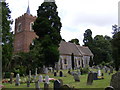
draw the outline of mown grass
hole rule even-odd
[[[94,88],[99,88],[103,89],[111,84],[110,83],[110,82],[112,74],[108,75],[108,73],[104,73],[104,79],[98,80],[94,80],[92,85],[86,85],[87,79],[88,74],[81,75],[80,78],[80,82],[75,82],[73,76],[68,74],[67,71],[68,70],[63,70],[65,77],[58,77],[60,76],[55,77],[54,78],[53,73],[48,73],[47,76],[48,74],[50,78],[61,79],[63,80],[63,84],[67,84],[71,87],[78,88],[91,88],[91,90]],[[31,87],[27,87],[27,84],[26,83],[22,84],[19,85],[21,86],[15,86],[15,83],[11,84],[7,83],[3,83],[4,86],[5,84],[5,88],[31,88],[35,88],[35,83],[31,83],[30,86]],[[53,82],[50,82],[49,87],[52,88],[53,88]],[[40,83],[40,88],[43,88],[44,87],[44,83]],[[46,74],[42,74],[44,78],[45,75]],[[115,74],[115,71],[114,72]]]

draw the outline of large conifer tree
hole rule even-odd
[[[61,41],[61,37],[60,32],[62,24],[61,24],[59,16],[58,17],[57,7],[55,3],[56,2],[43,2],[37,11],[37,16],[38,16],[35,22],[34,23],[33,28],[38,37],[40,38],[36,39],[40,42],[38,43],[41,43],[41,47],[43,48],[42,51],[43,56],[43,60],[42,60],[46,66],[52,65],[53,67],[56,61],[57,62],[59,59],[59,53],[58,49],[60,41]]]
[[[1,27],[2,31],[2,59],[3,71],[9,70],[10,66],[10,62],[12,57],[13,48],[12,44],[13,46],[13,33],[11,31],[11,27],[9,26],[13,23],[12,22],[10,14],[11,12],[9,8],[7,3],[5,2],[0,1],[2,2],[0,2],[1,4],[0,8],[2,8],[2,29]]]

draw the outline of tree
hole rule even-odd
[[[117,27],[114,29],[113,35],[114,33],[113,37],[112,42],[113,56],[115,66],[117,72],[118,71],[120,67],[120,32]]]
[[[7,3],[5,2],[0,2],[2,5],[1,7],[0,5],[0,9],[2,6],[2,61],[3,69],[2,67],[3,71],[5,71],[9,70],[10,66],[11,58],[12,58],[13,46],[13,33],[11,31],[11,27],[9,26],[13,23],[12,22],[10,14],[11,12],[9,8]]]
[[[58,17],[57,7],[55,3],[56,2],[43,2],[37,11],[37,16],[38,16],[35,22],[34,21],[33,29],[38,36],[39,36],[38,39],[38,40],[41,45],[43,57],[42,62],[44,62],[44,65],[49,66],[49,65],[54,66],[55,62],[57,62],[59,59],[59,52],[58,50],[59,44],[61,40],[60,29],[61,31],[62,24],[61,24],[59,16]]]
[[[112,59],[112,49],[111,44],[107,39],[106,41],[106,37],[104,37],[101,35],[96,35],[94,38],[94,48],[93,52],[94,56],[94,61],[96,65],[97,63],[97,65],[102,63],[103,61],[106,62],[106,63],[111,61]]]
[[[83,38],[84,46],[88,46],[90,49],[92,44],[93,44],[92,31],[89,29],[87,29],[84,34],[84,40]]]
[[[78,45],[80,45],[79,42],[79,40],[75,38],[75,39],[70,40],[69,42],[74,43]]]

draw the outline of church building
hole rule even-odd
[[[61,41],[59,49],[60,55],[60,57],[58,63],[55,65],[59,67],[59,69],[71,69],[72,67],[73,62],[74,62],[74,66],[76,68],[89,66],[90,57],[91,58],[93,58],[93,54],[92,53],[88,47],[84,47],[84,46],[77,45],[73,43],[62,41]],[[36,16],[32,16],[30,13],[29,4],[26,12],[27,13],[25,13],[21,16],[16,19],[15,20],[15,31],[14,48],[14,53],[23,52],[29,52],[29,47],[32,42],[37,36],[32,28],[32,26],[37,17]],[[74,54],[74,61],[73,60],[72,62],[71,55]]]

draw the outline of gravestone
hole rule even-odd
[[[61,77],[63,77],[63,72],[61,70],[59,73],[60,78]]]
[[[35,88],[36,90],[40,90],[40,88],[39,81],[36,81],[35,84]]]
[[[76,73],[73,74],[75,82],[80,82],[80,79],[78,74]]]
[[[78,75],[81,75],[81,72],[79,71],[77,71]]]
[[[90,70],[90,74],[89,72],[87,80],[87,85],[92,85],[94,77],[93,71],[92,73]]]
[[[63,86],[63,80],[62,79],[58,79],[60,82],[61,86]]]
[[[93,73],[94,75],[93,74],[94,78],[93,80],[98,80],[98,73],[95,72]]]
[[[98,76],[101,76],[101,70],[98,70]]]
[[[54,90],[58,90],[61,86],[61,84],[59,80],[55,80],[54,83]]]
[[[120,90],[120,72],[116,72],[118,73],[113,74],[111,79],[110,86],[111,86],[116,90]]]
[[[111,86],[109,86],[104,89],[106,90],[116,90]]]
[[[27,87],[30,87],[30,82],[31,81],[27,80]]]
[[[44,83],[44,90],[49,90],[49,84],[48,83]]]
[[[113,73],[113,67],[111,65],[110,69],[110,73]]]
[[[57,76],[57,74],[58,73],[54,72],[54,76]]]
[[[39,77],[39,82],[43,82],[43,76],[41,74]]]
[[[49,76],[47,76],[49,75],[45,76],[45,83],[49,83]]]
[[[15,86],[19,86],[20,84],[20,75],[18,73],[16,76],[16,81]]]
[[[102,79],[104,79],[104,73],[102,73],[101,76]]]
[[[69,69],[68,74],[71,74],[71,71]]]
[[[45,68],[44,71],[45,74],[49,73],[48,72],[48,68]]]
[[[35,76],[37,76],[37,67],[35,70]]]
[[[13,81],[14,73],[11,73],[10,76],[10,82],[12,85]]]
[[[31,69],[29,72],[29,78],[31,78]]]

